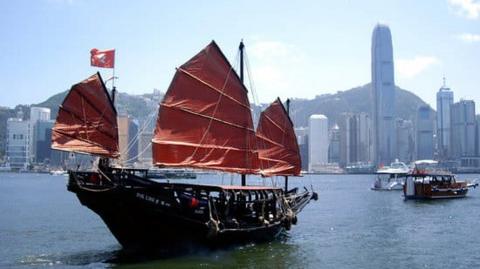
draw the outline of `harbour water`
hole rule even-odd
[[[4,174],[0,175],[0,268],[33,268],[42,267],[65,268],[97,268],[108,267],[131,268],[249,267],[272,268],[480,268],[479,248],[480,244],[480,190],[471,190],[467,198],[447,201],[404,201],[401,192],[374,192],[369,189],[374,177],[370,175],[311,175],[289,181],[291,186],[312,186],[319,194],[319,200],[311,202],[300,215],[298,225],[275,242],[231,247],[226,249],[200,249],[173,257],[164,257],[139,253],[125,253],[121,248],[98,216],[80,204],[75,195],[66,191],[66,177],[41,174]],[[230,178],[213,175],[200,175],[196,181],[211,181],[230,183]],[[474,179],[479,175],[466,175],[461,178]],[[260,183],[263,179],[249,179],[255,183]]]

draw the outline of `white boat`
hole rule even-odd
[[[50,170],[50,174],[56,176],[65,175],[68,173],[64,170],[60,169],[58,170]]]
[[[2,165],[0,165],[0,172],[11,172],[11,168],[9,163],[8,162]]]
[[[406,176],[410,171],[410,169],[405,163],[401,162],[397,159],[393,162],[387,167],[383,167],[377,170],[374,183],[371,189],[374,190],[384,190],[388,191],[395,190],[402,190],[403,188],[404,180]]]

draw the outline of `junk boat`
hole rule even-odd
[[[178,68],[160,106],[152,144],[153,164],[158,167],[188,168],[211,170],[240,174],[242,185],[209,185],[162,182],[148,178],[148,170],[114,167],[112,163],[119,155],[116,109],[114,105],[115,87],[110,96],[99,73],[73,86],[62,103],[52,133],[52,149],[83,153],[101,157],[96,168],[92,171],[69,170],[68,190],[76,194],[81,203],[99,215],[121,245],[126,249],[164,248],[168,249],[196,244],[212,245],[271,240],[297,222],[297,216],[311,199],[317,199],[317,194],[307,189],[288,189],[288,176],[300,175],[301,161],[293,125],[283,104],[278,99],[262,112],[256,132],[254,127],[246,88],[243,83],[243,41],[240,45],[240,76],[236,72],[213,40],[209,45],[184,64]],[[268,176],[285,176],[285,188],[264,186],[248,186],[246,177],[250,174]]]
[[[467,195],[469,188],[476,188],[479,183],[470,183],[466,181],[458,181],[455,175],[447,171],[437,169],[438,162],[430,160],[415,161],[415,167],[413,171],[405,177],[405,183],[403,189],[405,199],[439,199],[462,198]]]
[[[393,162],[389,166],[378,169],[375,175],[375,180],[373,185],[371,189],[374,190],[388,191],[395,190],[402,190],[404,182],[406,175],[410,172],[410,168],[404,163],[397,159]]]

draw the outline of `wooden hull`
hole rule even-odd
[[[137,184],[127,184],[112,186],[107,184],[85,185],[74,179],[77,175],[71,173],[69,182],[68,189],[76,194],[81,203],[99,215],[120,244],[126,249],[166,249],[170,251],[182,251],[198,245],[217,246],[248,242],[270,241],[277,237],[281,232],[289,228],[296,219],[290,218],[281,212],[273,213],[268,213],[264,215],[277,216],[265,221],[258,221],[258,217],[242,217],[245,208],[228,213],[238,219],[239,224],[229,221],[227,216],[216,216],[217,212],[211,209],[214,205],[199,199],[195,207],[191,205],[192,198],[185,196],[185,191],[195,192],[193,185],[152,183],[151,187]],[[297,207],[291,206],[295,216],[312,197],[307,194],[293,196],[289,194]]]
[[[463,182],[458,182],[460,183],[455,183],[449,186],[439,186],[427,184],[417,183],[415,185],[415,195],[407,195],[404,186],[404,195],[405,199],[423,199],[427,200],[442,199],[448,199],[463,198],[467,196],[468,190],[467,184]]]

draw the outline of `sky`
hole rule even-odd
[[[386,0],[358,1],[348,0],[326,1],[283,1],[279,0],[253,1],[244,0],[230,1],[170,1],[56,0],[16,1],[0,0],[0,106],[13,107],[18,104],[38,103],[99,71],[105,79],[112,76],[112,70],[90,67],[90,49],[116,49],[116,86],[119,91],[134,94],[150,93],[155,89],[166,91],[176,69],[212,41],[216,41],[232,64],[235,64],[239,40],[244,39],[252,80],[253,90],[261,103],[272,102],[278,95],[282,98],[313,98],[318,95],[347,90],[371,82],[371,35],[376,23],[388,24],[392,33],[395,69],[395,83],[402,88],[412,91],[435,108],[435,95],[446,76],[446,85],[454,91],[455,100],[470,99],[480,104],[480,0]]]

